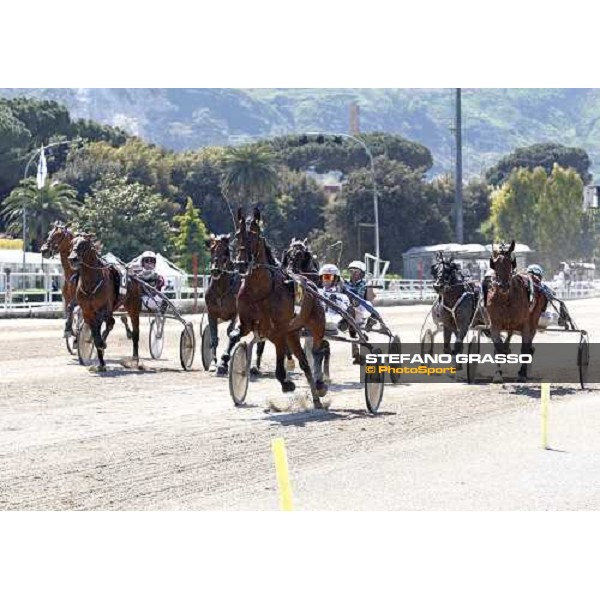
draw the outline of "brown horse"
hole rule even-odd
[[[73,336],[72,325],[74,309],[77,304],[75,297],[77,285],[78,272],[71,267],[68,257],[72,248],[72,242],[76,235],[70,228],[70,223],[63,225],[57,220],[48,234],[46,241],[42,246],[40,250],[43,257],[47,259],[52,258],[57,254],[59,254],[64,275],[64,280],[62,288],[62,294],[66,319],[63,337]],[[124,314],[121,319],[126,329],[128,339],[132,339],[132,332],[128,325],[127,318]]]
[[[327,387],[323,381],[322,365],[328,346],[324,344],[325,324],[325,311],[318,297],[318,291],[304,293],[299,315],[294,314],[294,285],[288,284],[288,277],[274,258],[272,252],[261,233],[260,211],[255,208],[253,217],[246,220],[240,208],[238,212],[238,229],[236,233],[238,251],[236,262],[243,279],[237,300],[240,328],[233,338],[237,340],[253,331],[259,338],[268,338],[276,347],[276,376],[284,392],[292,392],[295,388],[294,383],[287,380],[284,365],[286,346],[295,354],[309,383],[315,408],[323,408],[319,396],[325,395]],[[299,331],[304,327],[311,331],[314,343],[313,353],[316,373],[314,378],[305,354],[301,346]],[[313,286],[304,277],[297,276],[304,286]]]
[[[81,309],[84,321],[90,327],[100,363],[98,371],[106,371],[104,352],[107,338],[115,323],[113,314],[121,305],[125,308],[132,322],[133,362],[135,366],[139,366],[139,318],[142,290],[138,282],[132,278],[128,282],[125,298],[119,296],[120,274],[114,266],[105,264],[98,254],[91,236],[86,234],[75,236],[72,245],[72,249],[68,257],[71,268],[78,271],[79,275],[75,298]],[[105,324],[105,330],[101,333],[102,324]]]
[[[532,354],[533,349],[532,343],[535,336],[540,315],[546,309],[547,299],[538,287],[533,285],[528,275],[516,273],[516,260],[512,255],[515,245],[514,239],[508,248],[503,244],[499,250],[494,250],[490,262],[490,266],[495,272],[495,279],[488,291],[486,305],[491,324],[490,331],[496,352],[506,352],[507,342],[502,341],[501,332],[519,332],[522,339],[521,354]],[[524,382],[527,378],[527,364],[522,364],[518,376],[518,382]],[[502,383],[502,370],[498,367],[493,382]]]
[[[230,354],[235,342],[230,335],[235,326],[237,318],[237,295],[243,282],[238,272],[234,270],[230,247],[230,234],[216,236],[212,235],[207,244],[210,250],[210,271],[211,279],[205,295],[205,301],[211,337],[211,345],[215,363],[218,344],[218,321],[230,321],[227,331],[229,343],[217,367],[217,375],[227,375]],[[251,374],[255,375],[259,374],[265,342],[258,342],[257,349],[256,366],[251,368]]]
[[[73,313],[76,303],[75,297],[76,291],[76,283],[72,278],[77,272],[72,268],[68,258],[75,235],[69,228],[70,224],[68,223],[64,225],[57,221],[48,234],[46,241],[42,246],[40,250],[43,257],[49,259],[59,254],[64,274],[64,281],[62,287],[62,294],[66,319],[65,323],[64,334],[65,338],[73,335],[72,327]]]

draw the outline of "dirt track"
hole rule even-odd
[[[193,372],[184,372],[178,363],[179,324],[170,327],[162,360],[150,361],[147,348],[148,322],[144,322],[141,347],[146,371],[125,370],[118,361],[129,354],[130,345],[119,322],[108,341],[109,374],[90,373],[68,354],[61,336],[62,322],[58,320],[0,320],[0,509],[90,510],[193,509],[278,509],[278,500],[271,454],[271,438],[285,437],[297,508],[498,508],[565,508],[554,492],[541,498],[517,482],[513,496],[490,485],[480,489],[463,483],[460,493],[454,488],[452,471],[468,463],[469,450],[481,474],[505,468],[525,471],[532,466],[529,453],[539,445],[537,426],[539,386],[469,386],[463,383],[386,386],[381,412],[375,419],[367,415],[357,367],[350,365],[348,345],[334,346],[332,373],[338,383],[330,386],[331,409],[327,412],[265,413],[269,401],[283,402],[279,385],[271,375],[250,382],[247,408],[235,408],[230,400],[227,381],[202,371],[198,349]],[[416,341],[428,306],[383,308],[386,320],[404,341]],[[585,423],[585,407],[600,397],[598,384],[590,392],[566,385],[555,388],[552,404],[564,412],[566,423],[574,410]],[[569,306],[577,321],[588,329],[592,340],[600,339],[600,322],[596,299],[573,302]],[[588,479],[577,490],[568,507],[600,508],[597,492],[600,469],[590,467]],[[498,443],[493,451],[486,444],[493,430],[498,439],[511,440],[510,461],[501,458],[510,449]],[[272,374],[275,365],[272,349],[268,346],[263,370]],[[548,477],[560,472],[547,463]],[[300,389],[305,387],[300,375],[293,376]],[[532,434],[520,436],[526,423]],[[578,451],[590,453],[591,447],[583,445]],[[377,489],[376,497],[366,492]]]

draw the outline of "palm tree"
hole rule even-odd
[[[277,188],[278,180],[278,172],[276,167],[275,156],[268,149],[255,146],[247,145],[228,149],[223,158],[223,169],[222,185],[225,193],[237,197],[240,206],[247,209],[249,204],[254,203],[263,197],[271,195]]]
[[[26,209],[27,229],[27,242],[37,250],[42,244],[52,223],[57,220],[67,220],[75,216],[80,205],[75,189],[69,185],[61,182],[48,180],[46,184],[41,190],[37,189],[36,179],[29,178],[20,182],[20,183],[3,202],[0,213],[5,219],[8,231],[13,234],[22,235],[22,225],[23,209]]]

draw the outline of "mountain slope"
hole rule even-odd
[[[20,95],[56,100],[65,104],[76,118],[82,117],[120,126],[152,142],[177,150],[239,142],[248,139],[305,131],[348,132],[350,102],[359,102],[361,130],[397,133],[424,144],[432,150],[435,162],[432,175],[452,168],[453,144],[454,90],[450,89],[79,89],[27,89],[0,89],[0,95],[12,97]],[[594,165],[600,165],[600,89],[465,89],[463,93],[464,172],[475,176],[516,147],[544,141],[552,141],[584,148],[589,153]]]

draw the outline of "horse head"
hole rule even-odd
[[[233,270],[233,264],[231,259],[230,244],[230,234],[224,234],[217,236],[213,234],[210,239],[210,271],[212,279],[218,279],[222,273]]]
[[[48,234],[46,241],[42,246],[40,250],[41,253],[44,258],[49,259],[60,252],[60,248],[67,242],[69,245],[75,235],[69,229],[71,223],[63,224],[59,221],[56,221]]]
[[[71,267],[75,270],[79,270],[82,265],[91,265],[97,260],[98,256],[96,248],[96,242],[91,234],[83,233],[84,234],[79,233],[73,240],[70,254],[67,256]]]
[[[510,282],[513,274],[517,266],[516,259],[512,254],[515,248],[515,241],[512,239],[510,246],[503,242],[500,244],[498,249],[493,249],[491,258],[490,259],[490,268],[494,270],[496,275],[496,281],[501,288],[506,289],[510,286]]]
[[[237,246],[236,265],[240,273],[244,274],[247,271],[251,272],[255,263],[265,258],[260,256],[265,248],[265,244],[261,229],[261,214],[259,209],[255,208],[251,217],[245,217],[241,207],[238,211],[238,227],[235,236]]]

